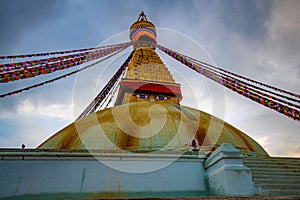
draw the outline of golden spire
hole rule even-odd
[[[169,70],[157,54],[155,48],[157,44],[156,31],[154,24],[148,21],[143,11],[139,15],[137,21],[132,24],[130,28],[130,38],[135,50],[129,64],[126,76],[121,82],[121,86],[116,103],[116,105],[132,102],[148,101],[153,102],[164,103],[179,104],[182,97],[181,94],[180,85],[176,83]]]

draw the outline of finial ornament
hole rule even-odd
[[[137,21],[139,21],[143,20],[147,21],[146,15],[145,15],[143,11],[140,12],[142,13],[140,13]]]

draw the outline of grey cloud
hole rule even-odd
[[[243,36],[258,39],[262,39],[265,35],[265,23],[268,19],[270,15],[271,9],[271,1],[250,1],[228,0],[224,0],[222,1],[217,1],[214,6],[215,6],[215,13],[218,19],[223,25],[227,29],[234,33],[242,34]]]
[[[0,20],[1,33],[0,34],[0,42],[1,46],[0,50],[0,54],[6,53],[14,53],[15,48],[19,45],[25,32],[32,30],[42,25],[47,23],[49,19],[59,15],[58,10],[57,3],[55,0],[51,1],[28,0],[24,1],[20,0],[2,0],[1,2],[0,11],[1,15]]]

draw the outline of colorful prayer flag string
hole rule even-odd
[[[65,54],[77,52],[82,52],[87,51],[100,49],[104,49],[110,47],[115,46],[115,44],[113,45],[109,45],[97,47],[89,48],[85,48],[73,50],[62,51],[50,52],[44,53],[26,54],[16,55],[4,56],[0,56],[0,59],[14,59],[23,58],[40,57],[52,55],[63,54]],[[129,43],[122,43],[118,45],[122,46],[123,45],[125,46]]]
[[[211,74],[212,72],[214,76],[222,77],[222,79],[223,81],[227,79],[227,78],[234,79],[239,86],[243,88],[246,87],[250,87],[249,90],[254,92],[262,96],[264,96],[274,100],[296,108],[300,109],[300,105],[295,104],[281,99],[271,95],[261,92],[262,91],[267,92],[274,95],[293,101],[297,103],[300,103],[300,101],[293,98],[287,97],[283,95],[275,93],[271,91],[260,88],[254,85],[252,85],[242,80],[235,79],[235,78],[229,75],[216,70],[217,69],[211,68],[200,63],[200,61],[195,63],[191,61],[191,62],[184,58],[183,61],[187,64],[192,63],[194,63],[190,66],[195,68],[195,66],[202,67],[206,70],[210,71]],[[208,72],[205,72],[207,73],[206,74],[202,74],[206,76]],[[221,81],[220,84],[222,84]],[[201,71],[200,72],[202,75]],[[220,80],[215,80],[218,81]]]
[[[115,45],[105,49],[101,49],[89,52],[86,52],[78,54],[63,56],[50,58],[46,59],[29,61],[17,63],[13,63],[5,64],[0,65],[1,69],[10,70],[7,72],[0,73],[0,83],[3,83],[15,81],[22,79],[26,79],[44,74],[52,73],[56,71],[67,69],[97,59],[115,52],[121,49],[124,49],[131,45],[131,43],[123,43],[119,45]],[[10,68],[6,68],[9,64]]]
[[[125,49],[122,49],[100,60],[88,65],[84,67],[66,74],[60,76],[43,82],[27,87],[17,90],[0,95],[0,98],[2,98],[16,94],[33,89],[34,88],[38,87],[54,82],[63,78],[65,78],[75,74],[79,72],[87,69],[96,65],[97,64],[101,63],[101,62],[110,58],[122,51]]]
[[[285,101],[279,98],[261,92],[262,88],[254,87],[250,84],[238,79],[228,75],[228,74],[236,76],[253,83],[258,83],[263,86],[267,87],[280,92],[299,98],[299,95],[264,84],[233,73],[229,72],[225,70],[219,70],[227,73],[221,73],[214,69],[221,69],[203,62],[191,58],[177,52],[158,45],[158,48],[173,58],[182,63],[190,68],[220,84],[235,92],[248,98],[262,105],[272,109],[293,119],[299,121],[300,119],[300,111],[298,110],[299,106],[293,103]],[[289,100],[294,100],[294,98],[290,98]],[[288,107],[292,106],[296,108]],[[275,92],[274,94],[278,96]],[[293,102],[298,102],[297,100]],[[249,88],[249,86],[253,88]]]
[[[233,77],[229,75],[228,74],[232,74],[234,73],[230,73],[226,74],[221,71],[226,72],[226,70],[224,70],[221,68],[216,67],[212,65],[197,60],[187,56],[185,56],[182,61],[183,62],[187,65],[192,65],[191,62],[194,65],[199,65],[205,68],[206,69],[213,71],[220,75],[227,77]],[[253,85],[242,80],[238,80],[242,83],[257,90],[260,90],[285,99],[293,102],[300,103],[300,99],[297,99],[293,97],[289,97],[285,95],[278,93],[262,88],[259,87],[255,85]],[[300,106],[277,98],[276,97],[272,97],[272,99],[280,101],[297,108],[300,108]],[[293,95],[291,96],[297,96],[297,94]],[[262,93],[260,93],[266,95],[268,94]],[[178,53],[178,54],[182,56],[182,55]],[[243,76],[237,75],[241,77]],[[269,97],[272,95],[268,95]],[[246,80],[245,78],[244,80]]]
[[[190,59],[195,62],[201,63],[201,64],[209,66],[221,71],[245,80],[259,85],[264,86],[268,88],[272,89],[278,92],[287,94],[295,97],[300,98],[300,95],[295,93],[290,92],[283,89],[277,88],[263,83],[258,81],[254,80],[251,79],[237,74],[223,69],[212,65],[201,61],[199,61],[193,58],[186,56],[186,58]],[[160,46],[163,48],[165,47]]]

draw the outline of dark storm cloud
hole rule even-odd
[[[0,23],[1,30],[0,37],[0,54],[22,53],[27,51],[32,52],[46,50],[54,50],[66,48],[78,48],[86,46],[92,46],[112,35],[120,31],[127,30],[130,22],[135,21],[139,12],[143,10],[152,16],[148,16],[151,20],[156,22],[158,26],[173,28],[179,28],[177,21],[197,26],[198,22],[204,20],[209,17],[208,13],[212,13],[218,17],[225,27],[233,32],[243,34],[250,37],[259,37],[264,34],[264,20],[269,15],[270,5],[270,1],[213,1],[209,2],[197,1],[160,1],[156,0],[152,1],[134,1],[130,0],[125,2],[120,0],[116,1],[68,1],[62,0],[58,1],[20,0],[5,0],[1,1],[0,12],[1,12]],[[51,44],[43,45],[45,40],[50,40]],[[160,21],[164,22],[164,17],[168,23],[160,23]],[[187,13],[184,15],[177,15],[183,12]],[[174,23],[169,24],[173,18]],[[25,47],[31,44],[31,48]],[[181,31],[189,31],[187,30],[178,30]]]
[[[165,4],[159,6],[157,13],[164,14],[164,18],[173,19],[174,22],[179,22],[184,21],[186,25],[196,26],[203,21],[210,20],[210,18],[214,18],[219,23],[223,24],[224,28],[232,32],[251,37],[261,37],[265,35],[265,22],[269,19],[272,6],[271,5],[271,1],[250,1],[228,0],[216,1],[163,1]],[[175,13],[181,13],[183,12],[186,14],[180,15]],[[173,26],[178,23],[170,24],[168,25]],[[164,19],[159,18],[158,22]],[[167,5],[173,5],[171,7]]]
[[[26,31],[34,29],[40,26],[45,23],[47,23],[49,19],[60,16],[59,15],[57,6],[57,2],[54,0],[50,1],[30,0],[22,1],[24,0],[2,0],[0,3],[0,11],[1,15],[0,20],[0,25],[1,29],[0,36],[0,43],[1,45],[0,50],[0,54],[6,53],[14,53],[14,49],[19,45],[25,32]]]
[[[72,1],[62,0],[58,1],[22,0],[6,0],[1,1],[0,12],[1,13],[0,22],[1,31],[0,36],[0,54],[8,54],[29,53],[45,51],[51,51],[67,49],[72,49],[95,46],[105,39],[121,31],[128,30],[130,23],[136,20],[139,12],[145,8],[149,7],[147,2],[129,1]]]
[[[265,22],[269,19],[271,10],[271,1],[251,1],[229,0],[224,0],[215,2],[215,8],[217,9],[216,14],[218,19],[226,28],[232,32],[241,34],[247,37],[252,37],[260,39],[260,38],[265,36],[266,32]]]

